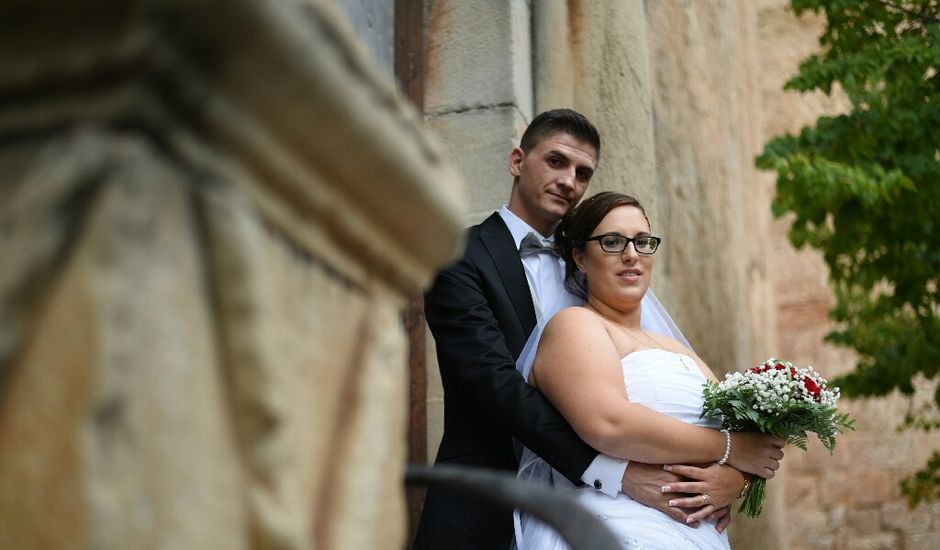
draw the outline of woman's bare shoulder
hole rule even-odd
[[[553,316],[550,322],[570,322],[573,320],[577,320],[587,318],[596,318],[599,316],[587,308],[582,306],[571,306],[561,310]]]
[[[603,324],[600,317],[596,313],[582,306],[574,306],[563,309],[557,313],[551,318],[546,326],[546,331],[556,331],[562,329],[568,330],[574,328],[582,331],[586,327],[595,327]]]

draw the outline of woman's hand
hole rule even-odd
[[[713,464],[705,468],[686,465],[665,465],[664,469],[684,477],[689,481],[674,482],[662,487],[662,492],[686,493],[692,496],[669,500],[669,506],[686,509],[697,509],[687,516],[687,522],[692,523],[715,517],[719,511],[728,507],[740,493],[745,483],[744,474],[732,467]]]
[[[783,447],[786,443],[786,439],[752,432],[731,432],[732,441],[731,450],[727,463],[740,471],[753,474],[766,479],[772,478],[780,465],[779,461],[784,457]]]

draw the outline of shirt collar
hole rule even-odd
[[[549,242],[554,242],[554,236],[553,234],[548,237],[544,237],[536,230],[529,225],[515,214],[508,209],[504,204],[498,212],[501,217],[507,226],[513,238],[516,248],[519,249],[523,238],[530,232]]]

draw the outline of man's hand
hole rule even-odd
[[[745,480],[744,475],[733,467],[712,464],[704,468],[686,465],[668,465],[663,467],[674,473],[683,476],[686,481],[680,481],[669,484],[662,489],[666,491],[683,493],[682,498],[670,499],[670,505],[688,510],[697,509],[688,515],[689,521],[712,520],[715,513],[723,509],[727,509],[744,487]],[[731,519],[728,515],[722,530]]]
[[[681,476],[665,471],[662,465],[651,465],[631,460],[622,479],[622,491],[635,500],[645,505],[665,513],[680,523],[687,524],[688,515],[681,508],[668,506],[669,501],[687,495],[672,492],[664,493],[663,487],[682,481]]]
[[[731,505],[718,509],[707,516],[704,520],[711,522],[715,522],[715,529],[719,534],[723,532],[731,522]]]

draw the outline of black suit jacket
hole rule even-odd
[[[479,225],[469,229],[464,257],[440,273],[425,300],[426,317],[435,340],[444,393],[444,431],[436,462],[515,471],[518,464],[512,441],[513,435],[576,484],[597,453],[577,436],[553,405],[527,383],[515,369],[515,363],[536,323],[533,303],[520,257],[509,230],[497,212]],[[429,549],[508,548],[512,535],[511,511],[432,487],[428,492],[414,548]]]

